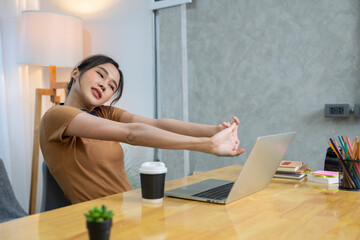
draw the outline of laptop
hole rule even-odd
[[[288,150],[289,146],[296,134],[296,132],[289,132],[280,134],[258,137],[246,161],[235,182],[216,179],[209,179],[193,184],[164,192],[166,196],[214,203],[223,204],[227,204],[262,190],[268,186],[272,179],[280,163]]]

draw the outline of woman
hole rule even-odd
[[[45,160],[51,172],[63,190],[67,198],[72,204],[126,191],[131,189],[124,167],[123,152],[119,142],[148,147],[167,149],[177,149],[197,151],[213,154],[219,156],[236,156],[244,152],[243,148],[238,149],[239,142],[237,132],[239,121],[234,116],[232,123],[225,122],[220,125],[206,125],[191,123],[170,119],[151,119],[130,113],[111,106],[121,98],[123,87],[123,76],[117,63],[112,59],[103,55],[94,55],[82,61],[72,72],[72,77],[68,87],[68,94],[64,105],[55,106],[48,110],[43,117],[40,124],[40,145]],[[109,106],[102,105],[113,97],[114,99]]]

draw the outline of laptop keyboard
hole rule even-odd
[[[234,183],[235,182],[232,182],[230,183],[204,191],[193,195],[191,196],[197,197],[213,199],[217,200],[221,200],[227,198]]]

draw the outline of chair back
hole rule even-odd
[[[26,216],[27,214],[20,205],[13,191],[13,189],[10,182],[4,165],[2,159],[0,159],[0,223],[22,217]]]
[[[43,181],[43,192],[42,197],[41,212],[46,211],[47,211],[67,206],[72,204],[65,198],[65,197],[64,193],[58,184],[55,179],[51,174],[45,162],[44,160],[42,165]]]

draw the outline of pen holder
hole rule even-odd
[[[339,189],[343,190],[354,191],[360,191],[360,160],[343,160],[339,159],[340,168],[339,181]]]

